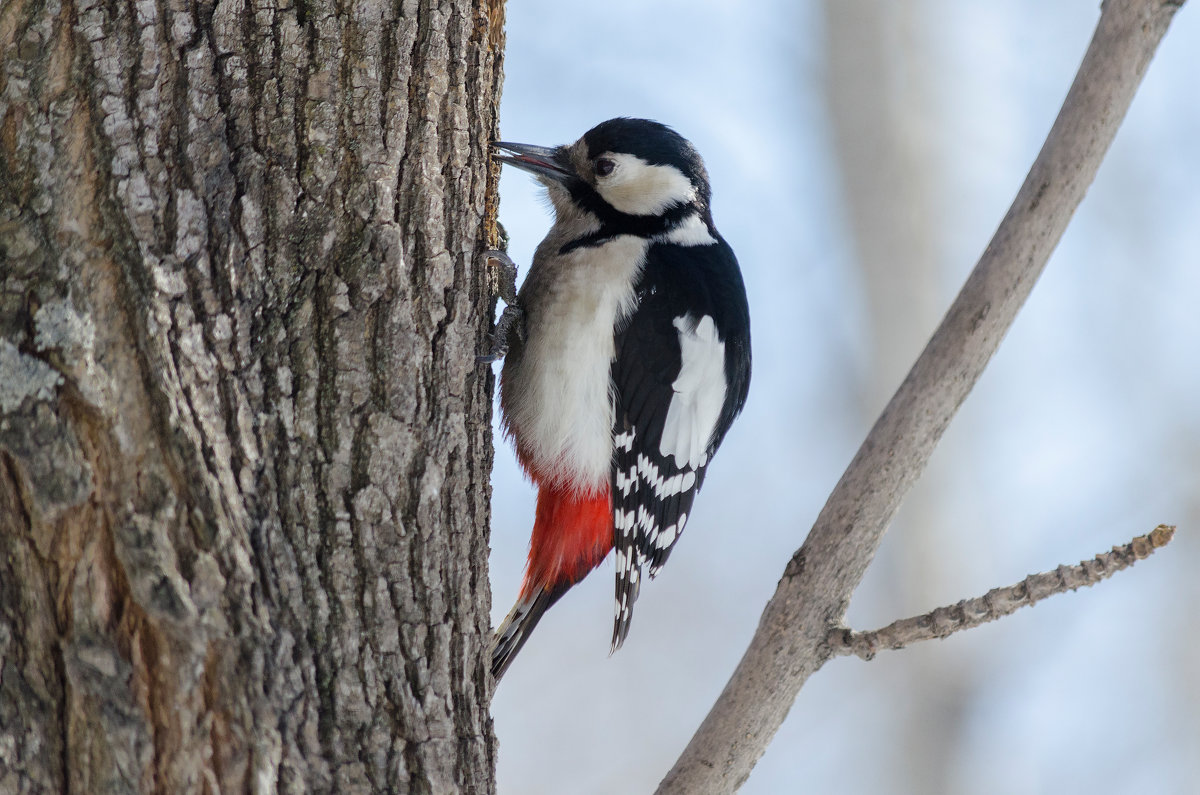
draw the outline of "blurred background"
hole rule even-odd
[[[716,458],[683,538],[659,577],[643,589],[629,641],[610,659],[612,559],[550,610],[499,688],[493,703],[502,794],[651,792],[697,728],[742,654],[780,575],[869,427],[922,347],[1006,211],[1058,110],[1098,19],[1098,0],[736,2],[611,0],[600,5],[525,0],[509,4],[501,132],[506,140],[549,145],[573,141],[595,123],[620,114],[666,121],[695,143],[709,165],[716,223],[741,260],[753,313],[754,379],[748,404]],[[901,510],[848,613],[851,626],[868,630],[1103,551],[1166,522],[1180,526],[1172,546],[1095,588],[1053,598],[993,624],[877,658],[832,660],[807,683],[779,734],[743,789],[744,793],[1195,793],[1200,785],[1200,542],[1200,101],[1200,19],[1186,6],[1169,31],[1100,174],[1016,323]],[[534,492],[497,435],[491,568],[494,622],[499,623],[517,595],[533,517]],[[550,224],[549,210],[532,177],[505,169],[500,215],[522,267]]]

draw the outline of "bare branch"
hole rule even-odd
[[[1091,586],[1149,556],[1172,540],[1175,526],[1159,525],[1149,534],[1136,537],[1132,541],[1073,566],[1062,565],[1051,571],[1031,575],[1014,585],[992,589],[982,596],[941,607],[923,615],[899,620],[880,629],[860,633],[841,626],[830,633],[829,644],[833,655],[854,655],[870,661],[880,649],[900,649],[917,642],[946,636],[998,619],[1057,594]]]
[[[804,682],[834,654],[828,643],[829,628],[838,624],[904,494],[920,475],[948,423],[979,377],[1024,302],[1097,171],[1160,40],[1181,3],[1158,0],[1106,0],[1092,40],[1059,115],[1009,211],[932,339],[882,414],[834,490],[800,550],[792,557],[741,662],[696,734],[659,787],[659,793],[727,793],[741,787],[784,719]]]

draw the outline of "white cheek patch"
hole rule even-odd
[[[668,408],[661,439],[660,450],[663,456],[675,456],[676,467],[700,467],[706,462],[706,450],[717,424],[724,403],[727,387],[725,373],[725,344],[720,339],[712,316],[705,315],[693,325],[689,316],[676,317],[672,323],[678,331],[681,351],[681,370],[671,386],[675,393]]]
[[[696,198],[696,191],[690,180],[679,169],[669,165],[652,165],[633,155],[625,153],[607,153],[601,156],[613,161],[616,166],[610,175],[597,180],[596,190],[606,202],[618,211],[633,215],[655,215],[676,204],[688,204]]]

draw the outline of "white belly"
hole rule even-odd
[[[549,273],[529,276],[538,280],[525,303],[527,340],[520,360],[506,361],[503,373],[503,403],[507,422],[527,463],[538,477],[591,493],[607,487],[610,478],[613,416],[611,366],[614,355],[614,326],[633,309],[633,286],[644,257],[648,241],[624,235],[598,247],[577,249],[543,266]]]

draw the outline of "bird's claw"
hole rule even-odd
[[[490,364],[503,358],[508,351],[510,334],[516,333],[520,340],[524,339],[523,325],[524,313],[517,303],[506,306],[497,323],[493,335],[493,344],[488,354],[477,357],[477,362],[483,364]]]
[[[508,305],[515,304],[517,299],[516,281],[517,275],[517,265],[504,251],[497,249],[484,250],[480,257],[489,273],[489,282],[492,289],[492,294],[499,297]],[[492,262],[499,263],[493,266]]]

